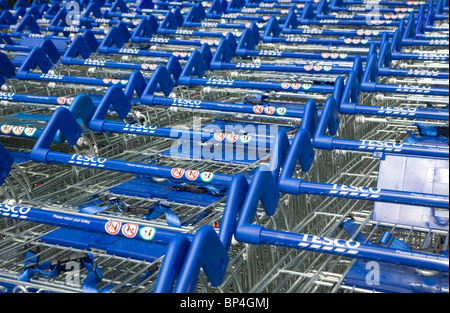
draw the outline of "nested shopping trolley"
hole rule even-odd
[[[268,215],[271,205],[269,199],[264,200],[264,188],[251,187],[246,199],[245,212],[238,223],[236,231],[236,239],[259,244],[272,244],[291,248],[252,291],[281,292],[336,292],[340,291],[359,292],[387,291],[408,292],[448,292],[448,249],[447,188],[448,181],[444,178],[449,158],[429,158],[396,155],[383,151],[380,162],[370,156],[356,157],[326,183],[320,185],[302,180],[288,179],[282,171],[279,180],[280,190],[290,193],[304,193],[315,196],[310,199],[315,207],[298,226],[288,233],[262,227],[252,220],[259,196]],[[416,206],[403,206],[399,197],[388,205],[380,202],[383,188],[398,188],[399,186],[411,192],[421,188],[436,193],[429,196],[429,209],[420,209]],[[267,170],[259,175],[268,179],[261,185],[266,186],[273,177]],[[420,179],[423,184],[407,184],[412,180],[410,175],[415,175],[414,182]],[[366,244],[370,256],[357,249]],[[424,171],[417,172],[419,162],[425,162]],[[443,200],[442,210],[432,202]],[[403,261],[395,260],[399,254],[409,259]],[[437,174],[432,178],[425,171],[432,171]],[[402,169],[393,175],[393,166]],[[436,262],[441,263],[437,268],[430,264]],[[292,160],[290,152],[285,160]],[[418,263],[412,261],[416,256]],[[288,173],[293,170],[288,166]],[[427,140],[435,141],[436,137]],[[392,253],[396,255],[387,257]]]
[[[214,292],[307,292],[360,291],[405,292],[409,291],[448,292],[448,195],[443,187],[448,181],[448,92],[448,55],[434,47],[445,47],[445,3],[380,2],[380,21],[371,25],[370,40],[346,43],[342,35],[359,35],[361,22],[370,15],[362,3],[352,1],[331,3],[292,1],[290,5],[244,1],[175,4],[144,1],[136,4],[119,1],[101,8],[91,4],[83,17],[86,29],[59,54],[66,54],[56,69],[67,70],[87,93],[66,92],[71,80],[58,84],[61,91],[72,98],[65,108],[30,96],[4,100],[2,109],[17,123],[47,116],[37,137],[19,150],[15,136],[3,137],[2,166],[4,182],[2,186],[2,292],[156,292],[183,291]],[[12,181],[29,176],[25,163],[39,172],[78,173],[56,188],[23,195]],[[128,72],[117,83],[89,89],[83,76],[107,75]],[[87,146],[99,139],[101,148],[93,155],[80,146],[79,134],[89,134]],[[221,27],[229,31],[206,39],[193,36],[197,30]],[[283,32],[297,32],[310,41],[300,47],[291,41]],[[74,147],[53,143],[58,128]],[[335,29],[326,14],[337,17],[345,28]],[[48,10],[47,16],[60,21],[64,13]],[[170,38],[154,46],[168,26]],[[29,79],[22,79],[22,96],[27,93]],[[105,62],[100,66],[84,63],[87,58]],[[305,36],[304,20],[315,21]],[[32,109],[26,117],[17,115],[25,106]],[[181,46],[188,48],[186,55],[175,54]],[[132,71],[143,64],[152,64],[152,68]],[[27,156],[21,167],[11,162]],[[150,43],[153,51],[145,52],[142,45]],[[126,49],[139,47],[138,56]],[[426,63],[428,70],[414,71]],[[35,78],[37,87],[47,83]],[[36,89],[31,94],[42,94],[44,89]],[[18,76],[10,69],[8,78]],[[390,273],[388,279],[376,273]]]
[[[73,192],[77,190],[85,190],[80,193],[79,194],[80,197],[84,198],[84,201],[86,201],[86,197],[85,196],[86,192],[86,188],[79,186],[78,185],[78,189],[76,186],[70,190],[63,190],[58,196],[58,193],[54,193],[48,196],[50,197],[46,202],[50,200],[51,201],[60,202],[64,201],[65,196],[68,201],[67,204],[68,206],[71,201],[73,204],[77,202],[76,196]],[[200,207],[199,209],[199,205],[194,205],[196,206],[191,206],[191,209],[193,213],[194,211],[194,215],[188,216],[190,217],[185,220],[180,214],[181,220],[181,222],[182,220],[184,225],[185,223],[193,220],[195,223],[195,220],[199,220],[199,217],[205,213],[210,213],[206,215],[208,216],[209,214],[208,220],[209,218],[211,222],[217,221],[215,222],[219,222],[217,218],[214,218],[214,214],[210,212],[203,210],[203,213]],[[82,208],[83,212],[87,212],[95,207],[97,212],[100,212],[104,210],[112,209],[113,208],[108,205],[104,206],[100,203],[97,201],[102,201],[98,199],[93,202],[92,201],[88,203],[89,209],[86,207]],[[116,201],[117,204],[118,203],[124,204],[125,202],[129,204],[130,203],[134,203],[135,205],[138,204],[134,201],[139,201],[139,197],[137,196],[133,197],[129,197],[125,196],[122,194],[120,198],[120,202],[118,202],[117,201],[119,200],[114,200],[112,199],[112,195],[106,196],[110,199],[107,201]],[[145,207],[143,206],[140,208],[135,207],[132,209],[129,205],[125,205],[123,208],[118,208],[124,210],[125,206],[129,208],[131,210],[125,209],[130,212],[128,213],[135,214],[140,214],[138,215],[145,213]],[[119,186],[114,190],[119,194],[121,194],[125,189],[126,194],[134,191],[129,189],[127,193],[127,188],[126,186]],[[178,192],[172,193],[172,197],[171,199],[174,200],[173,196],[178,197],[178,201],[182,201],[185,199],[179,200],[180,195],[179,194],[182,190],[183,186],[179,186]],[[188,180],[191,176],[195,174],[195,170],[190,170],[186,172],[186,177],[184,177],[184,180]],[[166,208],[166,217],[168,222],[170,221],[169,216],[174,216],[168,214],[167,210],[172,211],[167,207],[165,206],[168,204],[158,204],[158,206],[161,206]],[[173,170],[173,169],[170,171],[172,176],[175,177],[180,172],[185,170],[181,168],[177,168],[178,172]],[[186,212],[186,205],[181,206],[180,204],[179,207],[183,207],[184,211],[182,211],[182,214],[188,214],[188,212]],[[195,197],[190,201],[194,203],[198,203],[199,199]],[[176,213],[180,213],[173,207],[175,207],[172,202],[171,205],[173,211],[174,209]],[[207,179],[203,171],[200,177],[204,177],[201,179]],[[60,240],[63,238],[68,239],[67,233],[65,237],[64,234],[60,239],[56,239],[56,240]],[[225,176],[224,175],[220,176],[220,174],[214,174],[214,176],[218,176],[223,178],[224,180]],[[194,188],[192,187],[184,186],[184,190],[188,190],[188,188]],[[101,193],[99,189],[98,192],[98,196],[102,197],[105,195],[100,195]],[[210,168],[214,166],[213,164],[210,165],[206,164],[204,164]],[[102,188],[98,186],[98,180],[97,183],[97,188],[101,189]],[[167,187],[165,191],[167,193],[169,189]],[[104,178],[100,178],[100,180],[104,181]],[[86,184],[90,181],[88,180],[84,183]],[[21,205],[26,205],[24,201]],[[57,214],[63,214],[63,212],[59,211],[60,213]],[[108,183],[114,184],[114,182],[110,182]],[[164,194],[164,190],[160,192],[162,192],[162,194]],[[120,179],[119,177],[119,181],[124,181]],[[203,199],[204,202],[207,199]],[[155,210],[154,213],[158,213]],[[73,164],[78,163],[78,161]],[[169,160],[168,160],[170,162],[174,162]],[[58,237],[56,234],[54,236]],[[59,212],[57,211],[52,211],[55,212]],[[127,164],[131,165],[131,163]],[[199,166],[198,164],[195,166]],[[192,174],[188,174],[188,172],[190,173]],[[130,186],[127,187],[130,188]],[[122,189],[122,191],[119,190]],[[175,163],[178,164],[180,163]],[[152,167],[155,168],[157,167]],[[199,168],[201,167],[196,167]],[[68,193],[71,192],[73,193]],[[185,195],[186,197],[186,192]],[[92,197],[87,197],[90,198]],[[91,200],[93,199],[88,199]],[[137,211],[135,210],[138,209]],[[173,228],[173,223],[172,226]],[[173,171],[173,175],[172,174]]]

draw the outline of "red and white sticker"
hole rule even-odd
[[[10,133],[13,126],[11,125],[2,125],[0,129],[1,129],[1,132],[5,134],[9,134]]]
[[[117,84],[121,81],[118,79],[113,79],[110,81],[114,84]]]
[[[138,232],[139,226],[135,224],[124,224],[122,228],[122,234],[127,237],[130,238],[131,238],[135,237]]]
[[[22,126],[14,126],[12,129],[12,131],[15,135],[19,136],[24,132],[22,131],[26,128]]]
[[[66,97],[58,97],[57,100],[58,104],[62,104],[61,105],[65,103],[66,101]]]
[[[121,222],[117,221],[110,221],[105,224],[105,228],[106,232],[112,235],[116,235],[119,233],[121,226]]]
[[[322,57],[326,59],[327,58],[330,56],[330,53],[322,53]]]
[[[214,134],[214,139],[218,141],[223,141],[226,135],[224,134],[226,133],[221,132],[217,132],[215,133]]]
[[[186,173],[186,177],[190,180],[194,181],[195,180],[199,177],[200,173],[198,170],[187,170]]]
[[[70,98],[66,98],[66,103],[70,105],[72,102],[74,98],[72,97],[68,97]]]
[[[291,85],[291,83],[282,83],[281,86],[283,89],[288,89]]]
[[[311,71],[313,67],[312,65],[308,64],[306,65],[304,65],[304,69],[307,71]]]
[[[271,106],[266,106],[264,110],[266,114],[271,115],[273,115],[275,111],[275,107]]]
[[[367,36],[370,36],[372,33],[372,31],[370,30],[366,30],[364,34]]]
[[[233,143],[237,141],[239,137],[239,135],[234,133],[230,133],[232,134],[228,134],[226,137],[229,142]]]
[[[103,81],[106,85],[107,84],[111,82],[111,78],[107,78],[109,77],[105,78],[104,77]]]
[[[300,87],[301,89],[301,83],[293,83],[292,86],[293,89],[298,90]]]
[[[182,177],[185,171],[185,169],[181,168],[172,168],[171,173],[171,174],[173,177],[178,179]]]
[[[255,105],[253,108],[254,113],[259,114],[261,114],[263,112],[264,108],[262,105]]]
[[[331,58],[333,59],[337,59],[339,56],[339,54],[337,53],[331,53]]]
[[[146,63],[142,63],[141,66],[142,69],[147,70],[149,68],[150,64]]]
[[[314,68],[315,71],[321,71],[323,67],[324,66],[319,65],[315,65]]]
[[[359,29],[358,31],[357,29],[357,34],[360,36],[364,35],[364,30],[363,29]]]
[[[351,41],[355,44],[357,44],[361,41],[360,40],[359,38],[355,38]]]

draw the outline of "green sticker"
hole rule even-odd
[[[241,135],[240,137],[240,141],[245,144],[249,143],[251,141],[252,137],[253,136],[245,135]]]
[[[310,89],[312,85],[310,84],[303,84],[302,86],[304,90],[309,90]]]
[[[207,172],[202,172],[200,175],[201,180],[205,182],[211,182],[213,180],[214,174],[215,173]]]
[[[144,240],[150,241],[154,238],[156,233],[156,229],[153,227],[141,227],[139,231],[139,233],[140,237]]]
[[[282,116],[286,114],[287,111],[286,108],[282,107],[276,109],[277,114]]]
[[[37,129],[33,127],[26,127],[24,131],[25,135],[30,137],[33,136]]]

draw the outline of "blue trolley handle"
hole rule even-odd
[[[101,78],[83,77],[53,74],[47,74],[50,69],[54,66],[54,64],[43,49],[39,47],[35,47],[24,62],[17,71],[15,77],[22,80],[32,80],[56,82],[60,82],[77,84],[81,84],[103,86],[110,86],[118,84],[125,85],[128,83],[130,77],[120,78],[121,79]],[[30,71],[38,66],[42,73],[43,74],[32,72]]]
[[[160,97],[152,95],[159,87],[167,97],[170,94],[174,86],[174,83],[171,79],[168,67],[160,66],[155,71],[153,75],[143,91],[139,95],[141,103],[147,105],[160,105],[170,107],[188,107],[196,109],[202,109],[225,112],[236,112],[250,114],[267,117],[285,117],[300,118],[303,114],[303,107],[296,108],[286,107],[275,105],[251,105],[236,103],[229,103],[189,99]],[[142,75],[137,74],[140,78],[143,81]]]
[[[14,160],[7,149],[0,143],[0,186],[3,184],[10,172],[11,171]]]
[[[230,43],[230,39],[222,39],[212,58],[210,65],[211,69],[215,70],[236,69],[245,69],[253,71],[277,71],[292,72],[309,73],[312,69],[305,66],[289,65],[276,65],[266,64],[244,63],[235,63],[229,62],[235,57],[236,53],[234,47],[237,45]],[[348,67],[343,67],[338,64],[333,64],[328,67],[315,68],[313,73],[324,73],[332,75],[341,74],[348,74],[352,69]]]
[[[339,115],[337,105],[334,97],[331,97],[326,100],[313,141],[314,147],[318,149],[332,150],[336,149],[369,152],[384,152],[396,154],[416,155],[423,156],[445,158],[449,158],[449,152],[448,148],[435,146],[437,147],[415,145],[400,143],[391,143],[379,141],[365,140],[352,140],[336,138],[333,137],[336,133],[339,126]],[[325,135],[327,130],[329,130],[330,136]],[[306,109],[313,107],[311,106]]]
[[[78,214],[66,213],[49,209],[41,209],[1,203],[0,206],[0,216],[33,222],[49,225],[79,229],[92,232],[101,233],[106,235],[119,236],[124,236],[120,229],[127,224],[119,219],[111,224],[111,219],[98,216],[94,216],[91,214]],[[173,237],[181,232],[163,228],[156,228],[155,234],[152,241],[158,243],[163,243],[167,244]],[[139,228],[137,233],[142,229],[149,226],[143,225],[135,225]],[[135,236],[134,239],[139,240],[148,241],[139,236]],[[189,239],[192,235],[186,234]]]
[[[170,292],[177,274],[180,278],[175,288],[179,292],[192,292],[201,267],[205,270],[206,275],[215,287],[221,284],[228,262],[227,252],[224,245],[219,239],[214,229],[210,226],[202,226],[195,235],[190,234],[165,228],[160,228],[138,223],[131,223],[117,219],[110,219],[88,214],[74,214],[46,209],[0,203],[0,216],[24,221],[69,228],[98,233],[109,236],[124,237],[128,239],[141,241],[145,244],[149,242],[160,244],[168,244],[169,248],[161,269],[162,276],[158,280],[155,292]],[[130,228],[134,235],[130,237]],[[180,239],[183,245],[179,246]]]
[[[30,158],[34,161],[44,163],[53,163],[100,169],[140,175],[152,176],[156,176],[190,182],[205,182],[225,186],[229,186],[232,176],[216,173],[204,172],[192,169],[176,168],[172,168],[117,160],[56,152],[50,150],[49,148],[58,130],[71,145],[75,145],[82,131],[81,127],[74,118],[72,113],[66,107],[61,107],[54,111],[42,134],[37,140],[33,148],[30,153]]]
[[[149,51],[144,49],[128,48],[123,48],[126,42],[131,39],[131,35],[125,25],[120,23],[116,26],[111,27],[108,33],[105,37],[101,43],[98,48],[98,52],[104,54],[110,54],[112,53],[117,54],[134,55],[156,57],[170,57],[174,55],[181,59],[189,59],[190,53],[185,52],[181,52],[153,51]]]
[[[346,85],[342,95],[341,102],[339,106],[339,112],[343,114],[348,114],[353,115],[357,114],[372,115],[394,117],[399,115],[403,118],[414,119],[447,120],[449,119],[449,111],[441,109],[406,108],[401,108],[359,104],[360,84],[360,79],[358,79],[359,74],[357,70],[353,70],[348,76]]]
[[[391,68],[392,58],[392,51],[391,44],[389,40],[387,35],[383,35],[379,53],[378,64],[379,69],[378,70],[380,75],[387,76],[402,76],[425,77],[431,77],[439,79],[449,79],[449,72],[439,71],[432,71],[423,69],[419,70],[411,70]],[[440,56],[438,56],[434,59],[438,60],[444,57]],[[430,58],[433,56],[429,55],[428,57]],[[371,50],[375,53],[375,50]]]
[[[254,220],[259,201],[261,201],[266,214],[270,216],[274,214],[279,197],[279,190],[270,171],[260,167],[255,174],[246,197],[240,214],[235,233],[236,240],[257,245],[266,244],[286,247],[354,258],[379,261],[425,269],[429,269],[444,272],[449,272],[448,257],[420,252],[414,252],[369,244],[332,238],[267,229],[259,225],[252,224]]]
[[[184,67],[181,73],[178,81],[180,84],[190,86],[194,85],[211,86],[221,86],[233,88],[242,88],[259,89],[282,91],[303,91],[323,93],[333,93],[335,87],[331,86],[305,84],[293,84],[286,82],[269,82],[234,80],[212,79],[202,78],[209,65],[206,64],[202,55],[198,50],[194,50],[190,58]],[[199,78],[190,76],[194,72]]]
[[[154,71],[158,65],[155,64],[142,63],[124,62],[115,61],[96,59],[91,59],[89,58],[92,54],[97,48],[97,46],[92,47],[89,41],[83,36],[77,35],[74,40],[61,59],[61,63],[67,65],[95,66],[98,67],[119,68],[126,69],[146,71]],[[171,58],[175,58],[175,56],[170,56],[168,62],[169,62]]]
[[[383,92],[398,93],[415,94],[419,94],[441,96],[449,96],[449,90],[445,88],[422,86],[398,85],[394,85],[378,83],[377,80],[379,76],[377,54],[371,54],[368,59],[363,75],[361,85],[361,90],[368,92]]]
[[[75,117],[81,114],[84,122],[92,131],[105,132],[114,132],[175,139],[190,140],[206,142],[212,143],[239,144],[251,146],[257,148],[269,148],[274,139],[255,136],[255,134],[246,134],[246,138],[239,141],[233,141],[229,139],[225,139],[227,134],[220,129],[202,130],[195,131],[186,129],[180,129],[152,126],[137,125],[114,121],[104,120],[109,110],[114,109],[122,120],[125,119],[131,108],[131,103],[120,87],[116,85],[109,88],[96,108],[90,96],[83,94],[79,94],[72,102],[69,109]],[[231,135],[236,136],[236,134]]]
[[[287,138],[286,132],[280,131],[276,140],[272,153],[271,168],[273,176],[278,179],[278,185],[281,192],[299,195],[304,193],[309,194],[369,201],[395,203],[422,206],[435,208],[448,209],[449,205],[449,199],[448,195],[439,195],[373,188],[313,182],[309,182],[296,178],[292,178],[298,160],[304,172],[308,171],[314,158],[314,152],[310,137],[308,130],[312,126],[302,124],[301,129],[296,134],[291,145]],[[305,111],[305,117],[315,116],[308,107]],[[323,120],[317,124],[317,132],[322,126]],[[307,103],[311,108],[315,108],[312,100]],[[281,172],[278,177],[279,168],[279,164],[283,164]],[[305,124],[315,124],[308,121],[304,118]],[[332,130],[336,128],[331,127]]]

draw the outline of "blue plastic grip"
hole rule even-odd
[[[34,161],[44,163],[48,163],[47,159],[47,155],[49,151],[49,148],[58,130],[60,130],[65,139],[69,142],[70,145],[75,145],[82,132],[81,126],[76,121],[73,117],[71,112],[66,108],[62,107],[55,110],[49,120],[46,127],[44,129],[42,135],[37,140],[30,153],[30,158]]]
[[[268,216],[272,216],[275,212],[278,202],[280,196],[278,186],[271,172],[267,166],[260,166],[256,171],[253,177],[237,224],[235,234],[236,240],[256,244],[260,244],[259,239],[259,234],[263,228],[262,226],[252,224],[258,204],[261,201],[263,208]]]
[[[14,160],[7,149],[0,143],[0,186],[3,184],[6,178],[9,174],[11,170]]]

